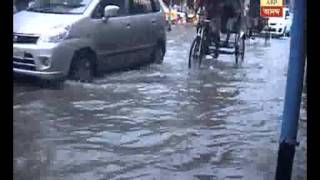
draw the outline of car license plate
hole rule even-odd
[[[13,52],[13,56],[16,57],[23,57],[24,55],[24,51],[18,50],[19,49],[14,49]]]

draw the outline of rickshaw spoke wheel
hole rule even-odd
[[[239,56],[240,53],[239,52],[239,42],[240,38],[239,40],[239,35],[238,33],[235,37],[235,44],[234,42],[235,46],[234,49],[235,47],[235,52],[234,50],[235,54],[235,62],[237,65]]]
[[[241,61],[242,63],[244,61],[245,47],[245,38],[243,37],[241,37],[240,40],[239,50]]]
[[[193,64],[195,64],[198,60],[199,62],[200,56],[200,51],[199,53],[200,45],[200,38],[195,38],[192,43],[190,50],[189,55],[188,67],[191,68]]]

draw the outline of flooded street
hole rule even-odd
[[[247,40],[245,60],[241,65],[235,65],[233,55],[222,55],[216,60],[205,60],[201,68],[188,69],[187,61],[190,46],[195,34],[195,27],[177,26],[167,34],[167,51],[163,65],[152,64],[133,70],[107,74],[103,77],[95,79],[93,83],[80,83],[67,80],[61,88],[46,88],[30,81],[19,80],[14,83],[14,179],[75,180],[121,179],[164,180],[178,179],[191,180],[233,180],[237,179],[250,180],[272,180],[275,172],[279,137],[283,107],[290,42],[289,38],[272,39],[270,46],[265,46],[263,39]],[[293,172],[294,180],[306,179],[306,120],[301,120],[298,139],[301,145],[297,147]],[[306,119],[305,110],[301,110],[302,119]]]

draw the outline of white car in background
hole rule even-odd
[[[285,36],[289,36],[290,34],[291,27],[292,23],[293,16],[292,13],[290,13],[288,8],[284,8],[283,11],[283,16],[281,17],[273,17],[269,18],[268,23],[269,28],[271,35],[277,36],[278,37]]]

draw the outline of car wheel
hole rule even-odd
[[[93,61],[91,57],[84,53],[79,53],[81,54],[76,55],[72,63],[70,71],[70,79],[82,82],[91,82],[94,74]]]
[[[154,51],[152,56],[153,62],[157,63],[155,64],[159,64],[163,63],[164,58],[164,54],[163,50],[160,45],[157,45]]]

